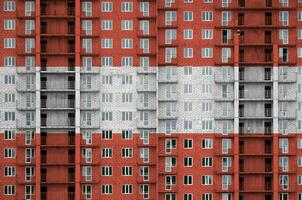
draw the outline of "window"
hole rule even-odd
[[[112,12],[113,10],[113,3],[111,2],[101,2],[101,11],[104,12]]]
[[[31,180],[35,173],[34,168],[35,167],[25,167],[25,181],[31,181]]]
[[[36,11],[35,10],[35,2],[33,1],[25,1],[25,16],[31,16],[32,12]]]
[[[144,181],[148,181],[149,179],[149,167],[147,166],[140,166],[140,176],[142,176]]]
[[[4,140],[15,140],[15,131],[13,130],[5,130],[4,133]]]
[[[202,37],[201,35],[202,39],[213,39],[213,29],[202,29]]]
[[[191,157],[184,157],[184,167],[192,167],[193,165],[193,158]]]
[[[302,21],[302,11],[298,11],[298,21]]]
[[[15,67],[16,65],[16,58],[12,56],[5,56],[4,59],[4,66],[7,67]]]
[[[210,193],[203,193],[201,196],[201,200],[213,200],[213,195]],[[222,198],[222,200],[227,200],[223,198]]]
[[[192,130],[192,121],[190,120],[184,120],[184,129],[188,131]]]
[[[35,39],[31,38],[26,38],[25,41],[25,53],[32,53],[32,49],[35,48]]]
[[[176,21],[177,17],[177,12],[175,11],[166,11],[165,14],[165,25],[167,26],[171,26],[173,21]]]
[[[232,140],[230,139],[222,139],[222,152],[223,154],[227,154],[228,152],[228,150],[230,150],[232,146]]]
[[[133,48],[133,40],[128,38],[126,39],[122,39],[121,42],[121,48],[123,48],[128,49]]]
[[[193,176],[191,175],[185,175],[184,178],[184,185],[192,185],[193,183]]]
[[[189,40],[193,39],[193,29],[184,29],[183,35],[184,33],[183,37],[184,39]]]
[[[193,89],[191,88],[193,87],[192,84],[184,84],[184,93],[187,94],[191,94]]]
[[[122,78],[122,85],[131,85],[132,83],[132,76],[130,75],[123,75]]]
[[[122,93],[122,103],[131,103],[132,101],[132,93]]]
[[[172,175],[169,175],[165,176],[165,189],[167,190],[171,190],[173,185],[177,184],[176,183],[176,176]]]
[[[83,198],[90,199],[91,199],[92,195],[92,186],[90,185],[83,185],[82,190],[82,192],[85,197]]]
[[[85,16],[92,16],[92,2],[82,2],[82,12],[86,13],[85,14]]]
[[[286,138],[280,138],[279,141],[279,149],[281,149],[282,153],[288,153],[288,149],[289,147],[288,144],[289,146],[288,139]]]
[[[105,48],[108,49],[109,48],[113,48],[113,40],[108,38],[104,38],[106,39],[102,39],[101,42],[101,48]]]
[[[149,16],[149,2],[140,2],[140,12],[144,13],[143,14],[143,16],[146,16],[144,17]]]
[[[132,148],[122,148],[121,155],[122,158],[131,158],[133,156],[133,152]]]
[[[132,112],[122,112],[122,121],[132,121]]]
[[[15,186],[13,185],[5,185],[4,188],[4,194],[7,195],[15,195]]]
[[[213,147],[213,139],[202,139],[201,144],[202,148],[205,149],[212,149]]]
[[[102,130],[102,139],[105,140],[111,140],[112,138],[112,130]]]
[[[220,25],[224,26],[227,26],[231,20],[231,11],[222,11],[222,24]]]
[[[302,175],[297,175],[297,183],[298,185],[302,185]]]
[[[193,48],[184,48],[184,58],[193,58]]]
[[[15,11],[15,1],[4,1],[4,11],[8,11],[7,12],[11,11]]]
[[[110,75],[103,75],[102,78],[102,84],[107,85],[112,85],[112,76]]]
[[[113,94],[111,93],[102,93],[101,97],[102,95],[102,103],[112,103]]]
[[[201,164],[202,167],[212,167],[213,163],[213,161],[212,157],[202,157]]]
[[[25,20],[25,33],[26,35],[30,35],[35,28],[35,21],[33,20]]]
[[[297,32],[297,39],[300,40],[302,39],[302,29],[298,29]]]
[[[202,48],[202,58],[212,58],[213,56],[213,49],[211,48]]]
[[[184,196],[183,200],[193,200],[193,194],[185,193]]]
[[[192,111],[192,106],[193,108],[192,103],[193,102],[184,102],[184,111],[188,112],[191,111]]]
[[[149,29],[150,25],[148,24],[150,24],[148,20],[140,20],[140,26],[139,30],[142,31],[143,35],[149,35],[149,31],[150,27]]]
[[[191,11],[184,11],[184,21],[193,21],[193,12]]]
[[[229,167],[233,166],[232,165],[232,157],[222,157],[222,171],[224,172],[228,172]]]
[[[103,148],[102,151],[102,158],[112,158],[113,152],[114,151],[110,148]]]
[[[4,30],[15,30],[15,20],[11,19],[5,19],[4,22]]]
[[[221,62],[223,63],[227,63],[228,62],[230,57],[231,57],[231,48],[222,48]]]
[[[121,11],[124,12],[132,12],[133,8],[133,3],[131,2],[122,2],[121,5]]]
[[[193,147],[193,139],[184,139],[184,148],[187,149],[192,149]]]
[[[4,176],[9,177],[14,177],[16,174],[16,168],[12,166],[6,166],[4,169]]]
[[[102,112],[102,121],[112,121],[112,112],[106,111],[108,112]]]
[[[15,153],[15,149],[13,148],[5,148],[4,151],[4,157],[7,158],[15,158],[16,154]]]
[[[84,51],[87,53],[92,53],[92,39],[82,39],[82,48],[86,50]]]
[[[204,76],[212,76],[213,74],[213,72],[212,67],[202,67],[202,73],[200,73]]]
[[[192,67],[191,67],[187,66],[189,67],[184,67],[184,75],[192,75]]]
[[[111,67],[113,64],[113,58],[111,57],[101,57],[101,63],[102,67]]]
[[[124,30],[133,30],[133,21],[131,20],[122,20],[121,23],[121,29]]]
[[[213,21],[213,12],[211,11],[203,11],[202,14],[202,21]]]
[[[279,20],[282,24],[284,26],[288,26],[289,16],[289,15],[288,11],[280,11],[279,14]],[[298,12],[298,21],[301,21],[301,12]]]
[[[106,184],[102,185],[102,194],[112,194],[113,186],[109,184]]]
[[[112,30],[113,28],[113,21],[111,20],[102,20],[101,23],[102,30]]]
[[[132,138],[132,131],[130,130],[122,130],[122,139],[127,140],[133,139]]]
[[[131,166],[123,166],[121,169],[121,175],[124,176],[132,176],[133,175],[133,171]]]
[[[150,49],[149,48],[150,44],[149,46],[149,39],[140,39],[140,49],[142,49],[143,53],[149,53]]]
[[[85,181],[92,181],[92,167],[90,166],[83,166],[82,169],[82,174],[84,178],[85,176]]]
[[[122,187],[121,191],[123,195],[124,194],[132,194],[132,185],[130,184],[123,184]]]
[[[15,112],[4,112],[4,121],[15,121]]]
[[[281,186],[283,190],[287,190],[288,188],[289,183],[289,179],[288,175],[280,175],[279,178],[279,185]]]
[[[227,190],[229,186],[230,184],[231,186],[231,176],[229,175],[222,175],[222,190]]]
[[[122,57],[121,60],[121,66],[126,67],[132,67],[133,65],[133,57]]]
[[[297,148],[302,149],[302,138],[298,138],[297,141]]]
[[[279,32],[279,39],[282,40],[282,44],[288,44],[289,34],[289,33],[288,29],[280,29]]]
[[[202,102],[201,107],[201,111],[204,112],[211,112],[212,110],[212,102]]]
[[[113,172],[113,170],[111,166],[105,166],[101,167],[101,175],[104,176],[112,176]]]
[[[302,167],[302,157],[298,157],[297,160],[297,165],[298,167]]]
[[[209,175],[203,175],[205,176],[201,176],[201,184],[204,185],[212,185],[213,183],[213,177]]]
[[[205,131],[211,131],[213,127],[213,123],[212,120],[202,120],[202,130]]]
[[[15,42],[15,38],[4,38],[4,48],[15,48],[16,43]]]

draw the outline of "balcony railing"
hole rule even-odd
[[[41,126],[45,127],[50,126],[60,127],[65,126],[75,126],[75,118],[73,117],[69,117],[68,119],[67,117],[67,122],[63,123],[65,122],[55,123],[51,124],[47,123],[47,118],[41,118]]]

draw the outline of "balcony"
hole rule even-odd
[[[46,118],[41,118],[41,127],[44,128],[67,128],[74,127],[75,125],[75,118],[70,118],[59,120],[53,121]]]
[[[141,84],[137,85],[137,91],[140,92],[156,92],[156,83],[154,82],[155,83],[150,84],[152,83],[148,84]]]
[[[60,92],[58,91],[74,90],[75,88],[75,81],[69,81],[59,82],[49,81],[49,82],[41,80],[41,90],[50,91],[56,91]]]
[[[159,78],[158,82],[161,83],[177,83],[178,81],[178,76],[175,74],[170,75],[168,74],[163,74],[159,73]]]
[[[41,109],[48,110],[57,110],[74,109],[75,107],[75,100],[73,99],[58,99],[57,101],[53,101],[45,99],[41,99]]]

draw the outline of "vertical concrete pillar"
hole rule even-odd
[[[233,36],[234,38],[234,53],[233,51],[234,57],[234,141],[234,169],[234,200],[239,200],[239,36],[237,32],[234,32]]]
[[[278,45],[274,45],[273,48],[273,76],[272,74],[273,80],[273,200],[278,200],[278,189],[279,185],[278,178],[279,158],[278,159],[279,144],[278,140],[279,129],[278,124],[279,126],[278,117],[279,108],[278,101],[279,92],[278,87],[278,81],[279,77],[278,62],[279,57],[278,49]]]

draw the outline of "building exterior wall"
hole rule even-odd
[[[0,156],[0,199],[52,200],[113,199],[191,200],[195,199],[208,200],[302,200],[301,186],[302,182],[302,103],[301,27],[302,16],[299,1],[267,1],[170,0],[88,1],[5,0],[0,2]],[[206,14],[213,16],[211,20],[204,20]],[[206,29],[209,38],[204,37]],[[174,19],[169,24],[169,16]]]

